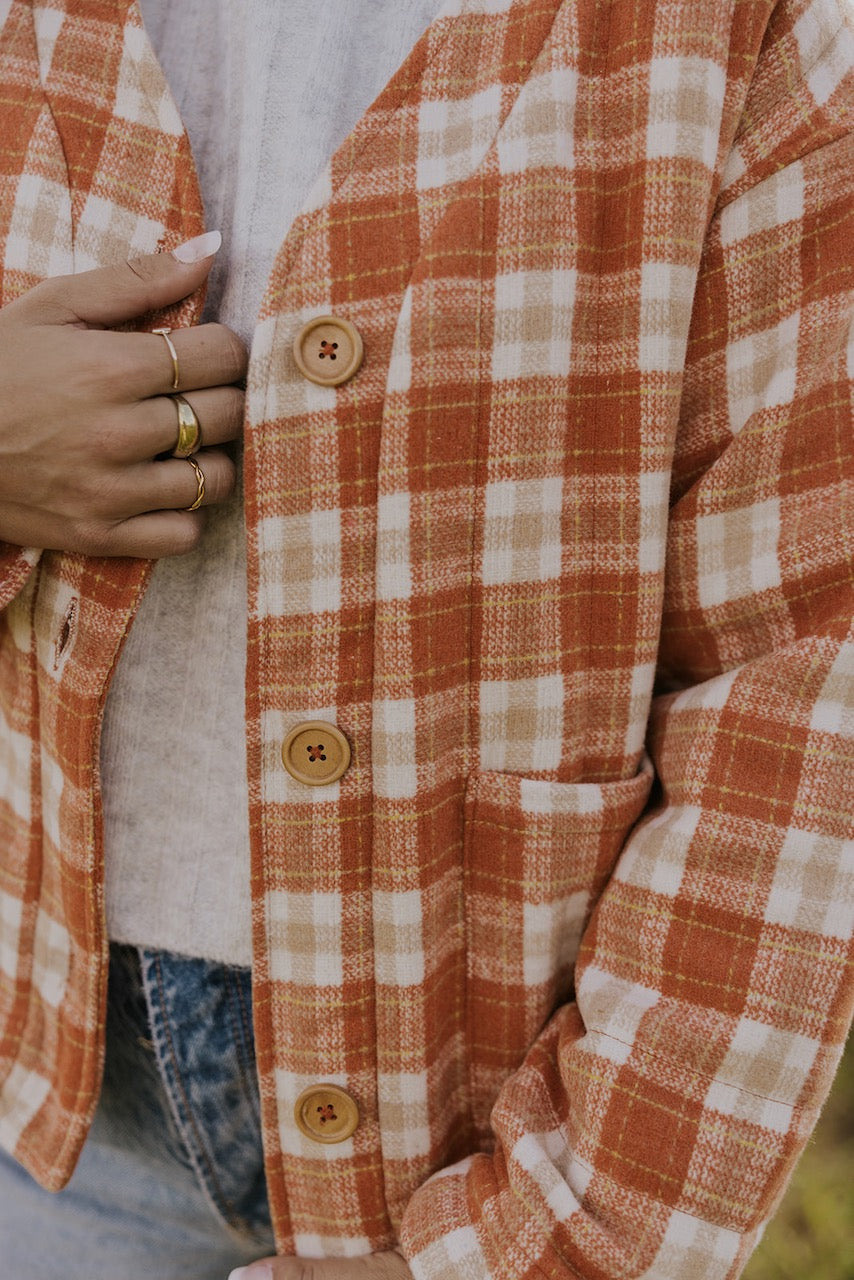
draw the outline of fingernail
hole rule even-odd
[[[196,263],[216,253],[222,245],[222,237],[220,232],[216,230],[199,235],[183,243],[172,250],[172,256],[179,262],[183,264],[191,264]]]
[[[272,1263],[263,1261],[233,1270],[229,1275],[228,1280],[272,1280],[273,1272]]]

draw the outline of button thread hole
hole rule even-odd
[[[54,669],[57,669],[71,642],[76,630],[79,604],[77,597],[73,597],[66,610],[60,630],[54,647]]]

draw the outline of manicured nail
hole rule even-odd
[[[172,250],[172,256],[182,264],[191,264],[196,263],[216,253],[222,245],[222,237],[220,232],[216,230],[199,235],[183,243]]]
[[[272,1263],[267,1261],[261,1261],[233,1270],[230,1274],[227,1280],[272,1280],[273,1274]]]

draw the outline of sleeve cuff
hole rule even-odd
[[[4,609],[20,592],[26,584],[41,555],[41,550],[36,548],[21,548],[11,544],[0,542],[0,610]]]

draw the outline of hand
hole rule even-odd
[[[397,1250],[352,1258],[335,1258],[313,1259],[289,1256],[262,1260],[231,1272],[227,1280],[411,1280],[411,1272],[404,1258]]]
[[[208,255],[197,262],[180,262],[170,253],[151,255],[115,266],[45,281],[0,311],[0,540],[20,545],[110,556],[160,557],[190,551],[201,535],[203,512],[187,512],[198,492],[196,475],[186,460],[156,457],[175,448],[178,410],[171,398],[173,370],[169,348],[161,335],[112,331],[111,326],[123,324],[188,296],[202,285],[213,262],[208,239],[189,243],[184,256],[208,249]],[[205,504],[222,502],[234,488],[234,463],[220,446],[236,438],[241,428],[244,395],[234,383],[246,374],[247,355],[238,337],[222,325],[203,325],[170,333],[179,359],[180,389],[201,421],[203,450],[195,456],[205,478]]]

